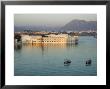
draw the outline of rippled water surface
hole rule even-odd
[[[24,45],[15,47],[14,62],[14,75],[17,76],[96,76],[97,74],[97,39],[91,36],[92,37],[86,36],[81,36],[83,37],[79,37],[79,42],[77,45],[63,44],[54,44],[36,45]],[[72,61],[70,64],[66,65],[64,65],[65,58],[67,58],[71,60]],[[92,62],[92,64],[87,66],[86,65],[85,63],[88,58],[91,58]]]

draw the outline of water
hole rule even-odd
[[[91,36],[81,36],[83,37],[79,37],[79,43],[76,45],[57,44],[54,45],[50,44],[42,46],[40,45],[33,45],[35,46],[30,45],[26,45],[18,46],[19,47],[15,48],[14,63],[14,75],[17,76],[96,76],[97,74],[97,39]],[[64,59],[67,58],[71,60],[72,62],[68,65],[64,65]],[[91,58],[92,62],[92,64],[88,66],[87,67],[85,63],[88,58]]]

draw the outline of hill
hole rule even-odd
[[[67,30],[72,31],[85,31],[92,30],[96,31],[97,29],[97,22],[95,21],[91,21],[77,20],[72,20],[72,21],[68,23],[63,27],[60,29],[64,31],[69,31]]]
[[[40,31],[63,31],[61,32],[66,31],[85,31],[92,30],[96,31],[97,29],[97,22],[96,21],[92,21],[78,20],[73,20],[63,26],[61,27],[51,27],[46,25],[36,26],[38,25],[34,26],[27,25],[29,26],[22,26],[24,25],[20,26],[21,25],[17,26],[17,25],[14,26],[15,32],[21,32],[25,30]]]

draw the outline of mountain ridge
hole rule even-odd
[[[42,26],[37,25],[39,26],[35,25],[37,26],[27,25],[29,26],[25,25],[19,26],[21,25],[17,26],[19,25],[14,25],[15,32],[21,32],[25,30],[40,31],[55,31],[59,32],[60,30],[60,32],[67,31],[86,31],[90,30],[97,31],[97,21],[90,21],[80,20],[74,19],[76,20],[73,20],[69,22],[63,26],[59,27],[53,27],[45,25],[40,25]]]

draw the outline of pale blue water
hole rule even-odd
[[[20,48],[16,48],[15,51],[14,60],[14,75],[17,76],[96,76],[97,74],[97,39],[91,36],[92,37],[86,36],[81,36],[83,37],[79,37],[79,44],[75,45],[62,45],[56,44],[58,45],[39,46],[28,46],[24,45]],[[64,66],[64,59],[67,58],[72,60],[72,61],[70,65],[68,65]],[[86,66],[85,63],[85,61],[89,58],[91,58],[92,62],[93,63],[89,66]]]

